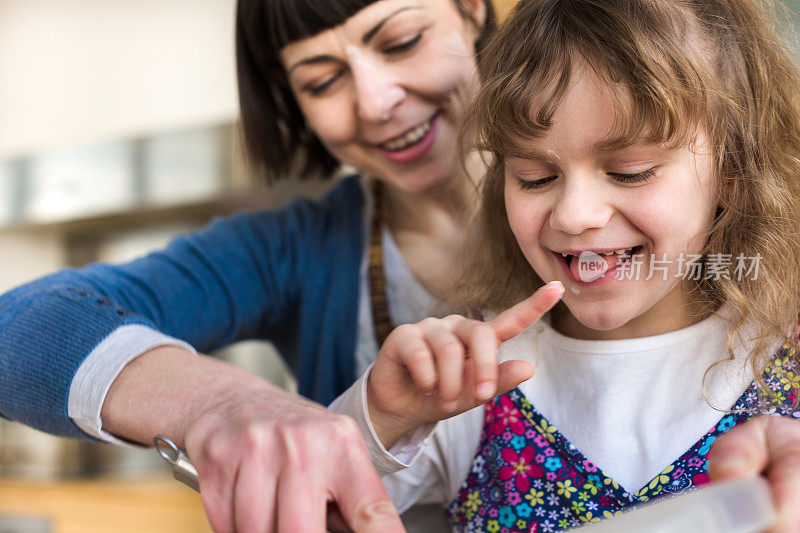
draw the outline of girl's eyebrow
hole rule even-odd
[[[423,6],[405,6],[394,11],[385,17],[363,35],[361,40],[363,45],[367,45],[389,20],[395,16],[405,11],[423,9]],[[319,55],[306,58],[294,64],[287,72],[287,77],[291,74],[293,70],[300,66],[304,65],[338,61],[339,59],[330,55]]]
[[[545,151],[545,152],[532,148],[523,148],[515,146],[510,149],[503,152],[504,158],[513,158],[531,160],[537,160],[555,163],[557,160]]]
[[[595,156],[618,152],[633,146],[638,146],[637,143],[631,143],[630,140],[624,137],[604,139],[594,144],[589,152],[590,155]],[[553,163],[556,163],[556,158],[552,156],[549,150],[543,152],[535,148],[523,148],[518,146],[514,146],[508,150],[503,151],[504,158],[516,158],[534,160],[541,160]],[[657,146],[648,144],[644,147],[651,148],[657,148]]]
[[[623,136],[615,138],[607,138],[596,143],[592,148],[590,152],[591,154],[596,156],[608,153],[612,153],[636,146],[640,146],[640,143],[635,142],[631,142],[630,138]]]

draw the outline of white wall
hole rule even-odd
[[[0,160],[53,147],[64,147],[162,130],[235,119],[237,110],[233,41],[235,0],[0,0]]]
[[[0,231],[0,294],[18,285],[51,272],[63,266],[65,262],[65,252],[62,240],[59,235],[43,232],[28,232]]]
[[[233,35],[235,0],[0,0],[0,160],[29,154],[179,128],[234,120],[237,114]],[[63,266],[65,253],[60,234],[0,232],[0,291]]]

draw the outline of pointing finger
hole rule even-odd
[[[564,293],[564,285],[559,281],[553,281],[538,289],[534,294],[501,313],[488,323],[492,326],[500,343],[504,342],[516,336],[542,317],[547,311],[551,309]]]

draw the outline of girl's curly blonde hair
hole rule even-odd
[[[608,87],[618,104],[613,136],[622,146],[641,141],[672,146],[691,145],[700,127],[708,136],[715,151],[719,209],[703,251],[704,259],[713,254],[761,258],[757,279],[704,279],[684,286],[703,317],[726,305],[731,328],[728,347],[730,356],[737,334],[746,323],[755,327],[752,364],[761,369],[775,341],[792,342],[800,308],[800,75],[789,47],[778,37],[772,6],[757,0],[522,0],[482,53],[480,68],[482,83],[465,131],[474,131],[480,148],[492,156],[481,191],[482,205],[476,220],[476,235],[466,253],[469,265],[454,291],[454,299],[467,307],[500,310],[530,294],[542,284],[522,254],[508,224],[504,202],[504,153],[519,140],[544,135],[568,87],[576,60],[585,61]]]

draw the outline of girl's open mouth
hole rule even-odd
[[[579,255],[567,254],[552,252],[570,281],[583,284],[598,284],[611,279],[616,276],[618,270],[629,265],[633,257],[643,254],[644,248],[641,244],[633,247],[600,254],[589,251],[583,252]]]

